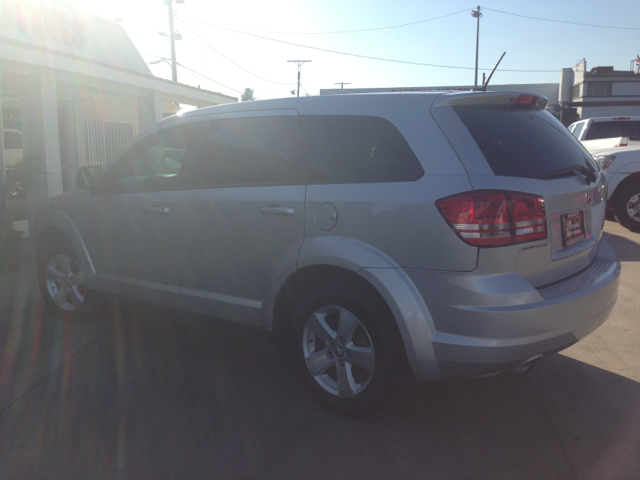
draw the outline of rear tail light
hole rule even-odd
[[[547,99],[543,97],[529,94],[520,94],[509,104],[509,109],[514,110],[541,110],[545,108],[547,104]]]
[[[462,193],[436,201],[437,207],[451,228],[459,235],[462,240],[471,245],[481,247],[492,247],[509,245],[539,240],[547,238],[546,216],[543,197],[522,193],[503,191],[479,191]]]

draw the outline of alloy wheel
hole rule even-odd
[[[629,218],[635,221],[640,223],[640,193],[637,193],[627,200],[626,209]]]
[[[52,257],[47,265],[45,273],[45,281],[48,293],[55,304],[64,311],[71,312],[79,310],[85,301],[87,290],[86,282],[84,274],[75,259],[66,254],[59,254]]]
[[[353,397],[364,391],[370,383],[374,373],[375,365],[375,353],[373,343],[369,334],[356,315],[342,307],[332,305],[319,308],[310,315],[306,322],[303,334],[303,354],[308,369],[314,379],[324,390],[338,397],[347,398]]]

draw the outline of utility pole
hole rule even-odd
[[[347,85],[351,84],[347,82],[337,82],[335,84],[337,85],[341,85],[341,89],[343,89],[345,84]]]
[[[313,60],[288,60],[288,62],[292,63],[296,63],[298,67],[298,72],[297,93],[297,97],[299,97],[300,87],[301,67],[304,63],[310,62]]]
[[[471,15],[475,18],[477,18],[477,26],[476,49],[475,68],[474,91],[477,90],[478,82],[478,67],[479,45],[479,32],[480,18],[482,17],[481,8],[479,5],[477,10],[472,10]]]
[[[169,20],[169,34],[171,49],[171,56],[172,78],[172,82],[177,82],[177,66],[175,48],[174,20],[173,9],[173,0],[164,0],[168,6]]]

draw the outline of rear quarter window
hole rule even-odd
[[[496,107],[458,106],[453,109],[469,131],[495,175],[541,179],[564,168],[580,165],[594,170],[588,153],[563,125],[547,112],[541,111],[529,111],[507,110]]]
[[[413,151],[397,128],[387,120],[378,117],[350,115],[309,115],[300,117],[301,134],[307,170],[308,183],[370,183],[416,181],[424,175],[424,171]]]

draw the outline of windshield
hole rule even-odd
[[[576,166],[585,167],[592,171],[598,170],[590,155],[565,127],[546,111],[507,110],[492,106],[454,106],[455,111],[474,139],[495,175],[541,179],[561,170]]]

